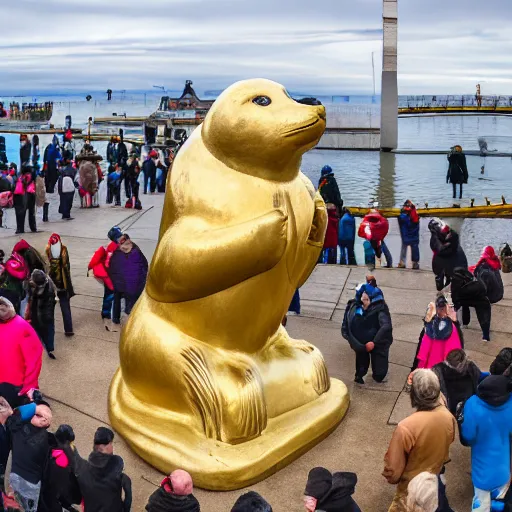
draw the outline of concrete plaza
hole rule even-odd
[[[409,397],[402,390],[412,362],[427,303],[436,296],[433,275],[428,271],[378,269],[374,272],[392,312],[395,340],[391,349],[389,382],[376,385],[369,376],[364,387],[353,384],[354,354],[339,332],[346,303],[354,294],[354,287],[363,280],[367,269],[359,267],[318,266],[301,291],[302,316],[289,318],[288,329],[294,337],[306,339],[317,345],[324,354],[331,376],[343,380],[350,389],[352,400],[348,414],[337,430],[319,445],[278,473],[251,488],[261,493],[272,504],[274,512],[299,512],[303,510],[302,497],[308,472],[314,466],[324,466],[333,471],[355,471],[359,479],[355,497],[364,512],[382,512],[387,510],[395,490],[381,475],[384,455],[395,425],[410,412]],[[40,382],[43,393],[49,397],[54,413],[54,429],[61,423],[72,424],[77,437],[76,445],[83,457],[91,450],[94,431],[99,425],[108,425],[107,394],[110,381],[118,365],[118,333],[106,331],[100,318],[102,288],[93,278],[87,277],[87,264],[94,251],[107,241],[107,230],[118,223],[141,248],[149,261],[156,247],[163,196],[145,196],[143,212],[105,207],[94,210],[73,210],[76,220],[68,222],[57,220],[53,215],[49,224],[39,223],[40,233],[23,235],[28,242],[42,251],[51,233],[58,232],[69,249],[76,296],[72,300],[75,337],[69,339],[64,337],[60,312],[56,309],[56,361],[45,358]],[[501,348],[511,345],[512,321],[512,275],[504,275],[506,295],[501,304],[493,306],[492,343],[483,343],[476,319],[465,333],[466,347],[470,357],[485,370]],[[452,507],[458,512],[470,509],[472,492],[469,451],[456,440],[451,451],[451,461],[447,467],[448,492]],[[115,449],[125,460],[126,471],[133,481],[134,511],[141,511],[163,476],[134,455],[122,439],[116,436]],[[217,493],[195,489],[203,511],[228,512],[241,491]],[[8,254],[19,236],[14,235],[14,211],[9,211],[7,222],[9,229],[0,229],[0,247]]]

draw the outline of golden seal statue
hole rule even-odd
[[[329,378],[321,352],[307,341],[291,339],[281,324],[295,290],[305,282],[315,266],[322,247],[327,221],[325,204],[299,169],[303,153],[315,146],[325,129],[325,107],[295,103],[281,85],[263,79],[238,82],[221,94],[205,118],[179,152],[169,176],[160,229],[159,241],[151,264],[146,288],[133,310],[120,338],[120,367],[113,380],[109,394],[109,408],[112,425],[141,457],[164,473],[180,467],[191,473],[196,484],[206,489],[229,490],[251,485],[280,469],[326,437],[340,423],[349,405],[349,394],[343,382]]]

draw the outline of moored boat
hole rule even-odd
[[[13,124],[20,125],[27,125],[48,123],[52,117],[53,109],[53,102],[35,103],[22,103],[21,105],[17,102],[11,102],[8,109],[1,101],[0,104],[0,125],[8,126]]]
[[[512,218],[512,204],[507,204],[504,202],[501,204],[477,205],[469,206],[437,207],[431,208],[427,207],[423,208],[418,208],[417,212],[420,217],[434,217],[447,218],[451,217],[474,218]],[[377,208],[380,213],[385,217],[398,217],[401,211],[400,208]],[[368,213],[372,208],[366,207],[354,207],[346,206],[354,216],[362,217]]]

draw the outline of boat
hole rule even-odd
[[[15,125],[24,127],[35,126],[48,123],[52,117],[53,111],[53,102],[35,103],[22,103],[21,105],[17,102],[11,102],[8,109],[2,103],[0,107],[0,126],[6,126]]]
[[[512,218],[512,204],[507,204],[503,198],[502,204],[491,204],[483,205],[461,206],[455,205],[451,207],[439,207],[429,208],[427,204],[425,208],[418,208],[417,212],[420,217],[431,217],[448,218],[452,217],[473,218]],[[399,216],[401,212],[401,208],[377,208],[380,213],[385,217],[390,218]],[[346,206],[355,217],[363,217],[373,208],[365,207],[354,207]]]

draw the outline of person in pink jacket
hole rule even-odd
[[[30,390],[39,388],[38,380],[42,365],[42,359],[43,347],[35,331],[28,322],[15,313],[14,305],[4,297],[0,297],[0,392],[13,406],[17,406],[22,401],[21,397],[27,394]]]
[[[462,333],[454,310],[448,303],[447,299],[442,295],[437,298],[435,304],[430,302],[425,321],[425,326],[420,336],[416,360],[413,366],[412,370],[419,368],[425,368],[429,369],[439,363],[445,361],[446,357],[452,350],[464,348]]]

